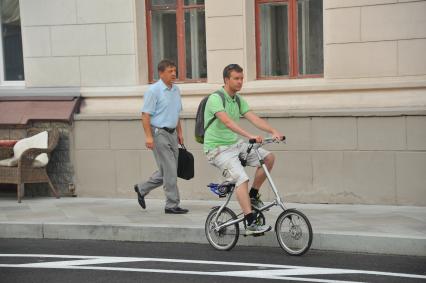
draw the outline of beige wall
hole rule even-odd
[[[74,86],[93,87],[127,86],[144,84],[148,82],[146,40],[145,1],[127,0],[92,1],[74,0],[21,0],[22,30],[26,79],[26,87]],[[206,0],[206,38],[207,38],[208,83],[222,83],[221,73],[223,66],[231,62],[238,63],[245,67],[248,79],[255,79],[254,0],[215,1]],[[230,27],[237,32],[225,33]]]
[[[122,86],[138,84],[138,67],[136,51],[135,9],[133,0],[20,0],[20,6],[24,55],[25,81],[27,87],[109,86]]]
[[[426,205],[426,116],[360,116],[353,112],[353,116],[322,117],[316,116],[307,117],[267,118],[272,125],[287,135],[288,139],[287,144],[268,146],[278,158],[272,174],[282,196],[289,202],[330,203],[396,204],[401,205]],[[99,120],[82,119],[75,122],[74,135],[74,158],[77,194],[81,196],[112,197],[134,197],[133,185],[142,180],[146,180],[156,168],[152,153],[144,148],[144,133],[136,116],[134,119],[114,120],[103,119]],[[191,181],[178,180],[182,199],[214,199],[214,195],[207,190],[206,184],[220,181],[219,172],[207,163],[201,148],[193,139],[194,119],[185,119],[183,125],[185,134],[186,146],[195,156],[196,177]],[[149,196],[156,198],[164,198],[163,190],[159,188]],[[265,187],[262,193],[265,199],[270,200],[272,196],[269,188]],[[258,132],[244,120],[241,124],[252,131]]]
[[[255,70],[255,47],[254,0],[205,0],[206,18],[206,43],[207,49],[208,83],[223,83],[222,70],[227,64],[234,63],[240,64],[245,70],[246,80],[254,80],[256,75]]]
[[[353,0],[324,0],[325,69],[324,74],[327,78],[374,78],[394,76],[414,76],[426,74],[426,55],[424,51],[426,46],[426,1],[408,1],[386,0],[363,1]]]
[[[181,84],[188,148],[194,152],[198,171],[193,181],[180,181],[182,198],[212,199],[212,195],[206,191],[205,184],[214,180],[218,172],[206,164],[199,145],[193,142],[192,134],[194,113],[201,97],[216,90],[222,83],[221,73],[224,66],[230,63],[239,63],[244,67],[246,82],[242,91],[254,111],[260,112],[289,137],[288,144],[274,149],[279,161],[274,171],[282,193],[289,201],[312,202],[399,204],[426,205],[426,52],[426,1],[370,0],[324,0],[324,78],[296,80],[256,80],[255,67],[254,0],[205,0],[208,77],[207,83],[193,84]],[[132,185],[139,180],[147,178],[155,168],[151,153],[146,151],[143,145],[144,136],[138,118],[143,94],[147,87],[147,75],[145,13],[144,0],[20,0],[21,9],[26,87],[79,87],[83,98],[80,114],[76,116],[74,131],[73,161],[75,165],[77,192],[80,196],[133,197]],[[160,189],[151,196],[163,197]]]
[[[147,64],[145,14],[145,1],[127,0],[20,0],[21,10],[26,83],[27,87],[52,86],[76,86],[89,87],[136,86],[147,82]],[[324,79],[347,78],[349,79],[420,76],[426,75],[426,55],[424,51],[426,43],[426,1],[408,1],[386,0],[363,1],[347,0],[324,0]],[[232,62],[241,64],[245,69],[247,81],[254,81],[256,76],[254,0],[205,0],[208,84],[218,84],[222,82],[221,73],[224,66]],[[282,86],[286,85],[287,80],[283,80]]]

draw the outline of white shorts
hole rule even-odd
[[[243,183],[249,180],[249,178],[240,161],[238,157],[245,157],[247,154],[247,149],[249,144],[241,141],[233,145],[227,146],[221,146],[207,152],[206,155],[209,163],[215,166],[222,172],[222,176],[226,178],[226,182],[227,181],[234,183],[237,187]],[[259,167],[261,166],[257,155],[253,149],[247,157],[247,166],[255,167]],[[262,148],[258,148],[259,154],[263,160],[270,152]]]

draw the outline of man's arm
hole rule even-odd
[[[262,138],[259,136],[252,135],[252,134],[246,131],[242,128],[229,117],[226,112],[220,111],[222,112],[217,112],[215,115],[223,124],[234,132],[249,139],[256,139],[256,142],[260,143],[261,141],[262,143]]]
[[[255,126],[260,129],[271,134],[273,138],[277,138],[277,139],[281,138],[282,134],[278,131],[269,125],[266,120],[263,119],[258,116],[253,112],[251,111],[247,111],[243,116],[248,120]]]
[[[182,129],[180,120],[179,118],[176,129],[178,138],[178,143],[182,145],[184,144],[184,141]]]
[[[150,114],[145,112],[143,112],[142,115],[142,124],[144,129],[146,140],[146,147],[149,149],[153,149],[154,147],[154,143],[153,138],[150,121]]]

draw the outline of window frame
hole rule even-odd
[[[324,71],[320,74],[306,74],[308,75],[299,74],[298,52],[298,21],[297,0],[255,0],[255,31],[256,53],[256,79],[261,80],[292,79],[315,78],[324,78]],[[260,9],[260,5],[270,3],[287,3],[288,7],[288,37],[289,61],[289,74],[285,76],[267,76],[261,75],[261,32],[260,28],[261,24]]]
[[[25,86],[25,79],[23,80],[13,80],[15,81],[9,80],[5,80],[5,72],[4,67],[5,69],[4,60],[3,40],[2,31],[3,33],[2,16],[0,12],[0,87],[5,86]],[[22,39],[22,25],[21,27],[21,41]],[[25,73],[25,69],[24,67],[24,71]],[[24,56],[23,59],[25,59]]]
[[[203,8],[205,12],[205,4],[200,4],[184,5],[184,0],[176,0],[176,6],[173,8],[167,8],[167,4],[162,7],[159,4],[153,11],[162,10],[175,10],[176,12],[177,43],[178,53],[178,60],[177,64],[178,76],[176,82],[179,83],[188,83],[207,82],[207,78],[193,79],[186,79],[186,52],[185,29],[185,13],[187,10]],[[152,37],[151,26],[152,28],[151,15],[152,10],[151,0],[145,0],[146,27],[147,29],[147,45],[148,67],[148,82],[153,84],[154,80],[154,72],[157,71],[153,66],[152,47]]]

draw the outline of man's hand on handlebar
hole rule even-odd
[[[262,136],[250,136],[249,139],[250,143],[262,143],[264,139]]]
[[[284,134],[283,136],[281,133],[274,129],[271,134],[272,134],[272,138],[276,141],[281,141],[285,140]]]
[[[266,138],[258,137],[262,139],[260,141],[254,137],[249,139],[249,143],[251,144],[255,144],[256,143],[260,144],[265,143],[263,144],[277,142],[284,142],[286,139],[286,137],[282,135],[283,136],[275,137]]]

